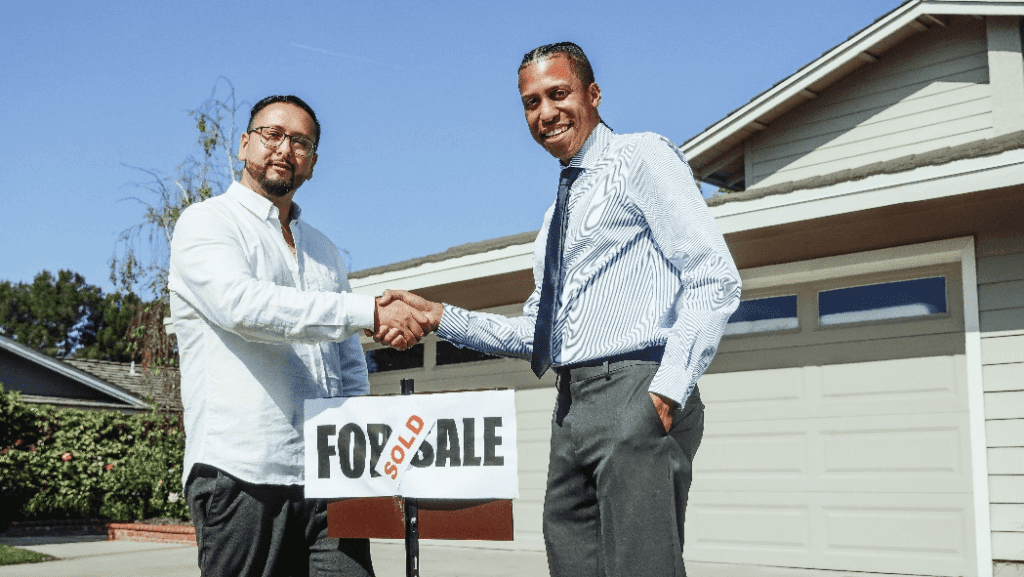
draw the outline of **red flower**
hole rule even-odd
[[[71,452],[67,452],[61,455],[61,460],[65,462],[71,461],[73,457]]]
[[[112,463],[108,463],[110,464],[105,465],[104,469],[107,471],[109,471],[113,469],[114,468],[114,464]]]

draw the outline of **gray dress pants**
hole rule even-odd
[[[703,406],[696,387],[684,406],[676,409],[671,430],[666,434],[647,390],[660,364],[641,361],[622,361],[608,366],[563,370],[559,375],[559,390],[552,425],[551,451],[543,520],[549,566],[553,577],[686,576],[682,555],[685,511],[692,474],[692,461],[703,436]]]
[[[209,465],[198,464],[193,467],[185,491],[197,537],[199,566],[204,577],[365,577],[374,575],[368,539],[333,539],[327,537],[326,500],[304,500],[302,486],[256,484],[245,482]]]

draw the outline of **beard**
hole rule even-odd
[[[260,186],[266,194],[279,198],[288,194],[294,189],[295,171],[293,166],[291,177],[286,179],[270,178],[267,175],[267,168],[266,164],[257,166],[252,163],[246,163],[245,169],[250,175]]]

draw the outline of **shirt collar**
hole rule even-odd
[[[271,220],[269,219],[278,220],[278,209],[271,201],[239,182],[234,181],[229,187],[225,194],[236,201],[260,219]],[[301,209],[298,204],[293,201],[291,219],[297,221],[300,219]]]
[[[583,145],[569,163],[568,167],[590,168],[596,165],[598,161],[603,155],[614,134],[609,127],[601,121],[592,131]],[[559,168],[565,168],[559,162]]]

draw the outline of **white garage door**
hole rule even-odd
[[[710,371],[699,382],[706,409],[705,437],[697,455],[686,525],[686,560],[920,575],[976,575],[964,339],[962,283],[958,263],[850,277],[825,281],[806,281],[821,263],[805,263],[796,273],[780,275],[790,284],[766,287],[745,280],[744,299],[794,301],[793,312],[734,324],[747,333],[727,337]],[[462,545],[543,551],[541,516],[555,391],[550,373],[539,383],[523,361],[512,359],[482,360],[463,359],[457,364],[435,364],[435,341],[429,337],[421,359],[407,368],[370,376],[375,393],[396,392],[399,378],[415,378],[418,392],[502,387],[516,389],[520,498],[514,501],[515,541],[510,543],[467,542]],[[939,310],[922,310],[892,301],[864,312],[827,311],[824,322],[819,317],[822,294],[850,287],[942,278],[944,303]],[[928,252],[909,249],[874,270],[891,270],[890,262]],[[866,258],[855,255],[850,261],[860,271]],[[515,314],[517,307],[503,307],[492,312]],[[933,262],[951,262],[943,255]]]
[[[961,287],[958,265],[779,287],[743,298],[767,303],[741,322],[737,335],[726,338],[710,373],[699,381],[706,408],[705,436],[696,459],[687,518],[685,556],[687,560],[925,575],[975,575],[974,522]],[[855,300],[857,290],[873,302],[851,311],[828,310],[830,299]],[[938,287],[942,293],[923,305],[892,299],[890,292],[911,292],[913,301],[929,301],[918,294]]]
[[[542,516],[543,498],[545,493],[551,432],[551,419],[556,396],[556,388],[548,388],[516,391],[516,397],[520,498],[513,502],[515,539],[514,549],[543,551]]]

